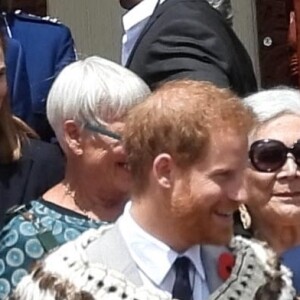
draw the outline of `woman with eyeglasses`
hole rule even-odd
[[[12,218],[0,233],[0,300],[7,296],[27,272],[33,262],[55,247],[73,239],[89,228],[97,228],[104,223],[115,221],[122,212],[129,195],[130,183],[130,176],[126,162],[126,157],[120,140],[123,128],[123,118],[129,109],[143,100],[150,91],[146,84],[138,77],[130,71],[110,61],[97,57],[91,57],[73,63],[66,67],[59,75],[52,86],[47,102],[47,116],[59,143],[66,157],[66,168],[64,180],[49,190],[39,199],[32,201],[25,207],[19,207],[12,212]]]
[[[241,207],[240,213],[244,227],[258,239],[267,241],[283,260],[284,264],[293,271],[293,281],[298,293],[300,293],[300,91],[289,88],[282,87],[259,92],[244,99],[246,105],[252,108],[257,118],[257,124],[249,137],[249,158],[250,166],[247,171],[246,183],[249,193],[249,199],[247,207]]]

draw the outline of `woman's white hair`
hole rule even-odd
[[[139,77],[129,70],[111,61],[95,56],[72,63],[63,69],[53,84],[47,100],[47,115],[49,122],[52,127],[61,146],[63,142],[63,125],[66,120],[74,120],[80,124],[84,124],[85,122],[105,124],[120,120],[128,110],[141,101],[150,93],[148,86]]]
[[[267,90],[261,91],[244,98],[244,102],[246,106],[250,107],[253,111],[256,117],[258,122],[258,126],[263,124],[283,114],[287,114],[300,115],[300,91],[289,87],[280,86]]]

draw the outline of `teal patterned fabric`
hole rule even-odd
[[[57,245],[61,245],[76,238],[82,233],[88,229],[93,228],[99,228],[104,222],[90,220],[84,216],[41,199],[36,201],[32,201],[28,210],[29,214],[34,216],[34,221],[26,220],[22,214],[17,214],[7,223],[0,233],[0,299],[4,299],[4,297],[11,293],[22,277],[28,273],[28,270],[36,260],[40,259],[47,251],[42,245],[38,236],[41,228],[55,238]]]

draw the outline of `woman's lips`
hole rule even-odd
[[[271,196],[275,198],[276,199],[271,199],[274,201],[283,202],[281,203],[289,205],[287,204],[295,205],[299,206],[300,204],[300,192],[284,192],[282,193],[275,193]]]
[[[287,192],[273,193],[273,196],[278,197],[299,197],[300,195],[300,190],[298,193],[298,191],[296,192]]]

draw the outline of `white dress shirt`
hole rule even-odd
[[[121,61],[123,66],[125,65],[138,37],[141,33],[144,27],[153,13],[157,4],[162,4],[165,0],[144,0],[141,2],[126,13],[123,17],[123,24],[124,34],[122,40],[122,59]]]
[[[132,258],[135,262],[139,271],[139,274],[145,286],[157,288],[172,293],[173,286],[175,281],[175,271],[172,267],[177,257],[182,256],[188,257],[192,263],[192,265],[189,270],[191,287],[193,291],[193,299],[202,300],[208,299],[209,293],[203,265],[201,259],[201,249],[199,245],[194,246],[190,248],[185,252],[180,254],[177,253],[161,241],[152,236],[143,230],[134,220],[131,216],[129,205],[127,205],[122,216],[118,220],[119,227],[121,234],[124,239]]]

